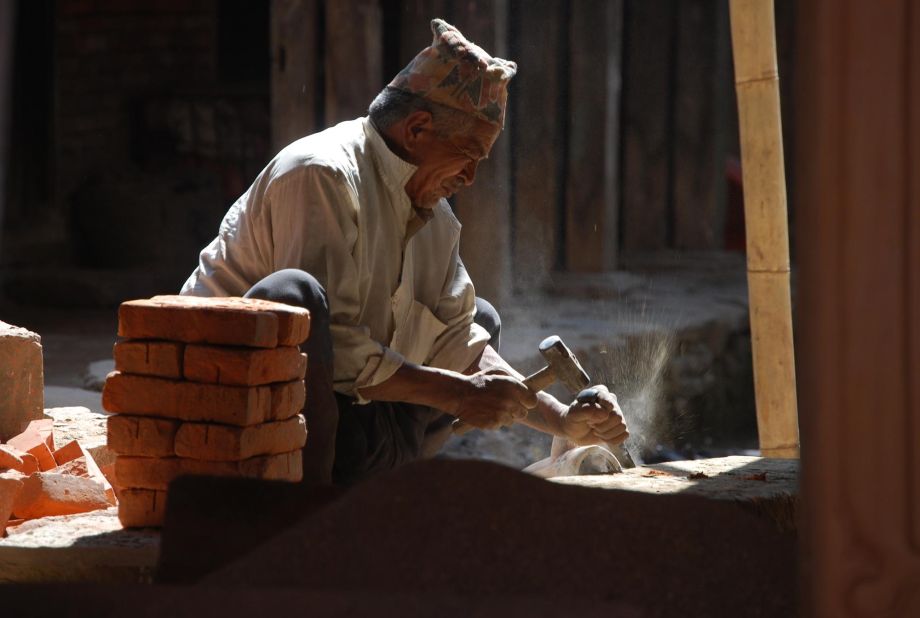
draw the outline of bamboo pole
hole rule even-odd
[[[779,87],[776,54],[773,0],[729,0],[741,147],[746,226],[749,299],[758,428],[761,453],[764,457],[798,458],[799,442],[791,308],[788,228],[780,112]]]

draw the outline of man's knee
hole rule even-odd
[[[314,322],[328,320],[329,310],[328,299],[325,289],[315,277],[305,271],[297,269],[283,269],[269,275],[258,282],[246,293],[244,297],[279,302],[308,309],[311,313],[311,318]]]
[[[484,328],[490,335],[490,344],[493,349],[499,352],[500,342],[501,320],[497,311],[491,303],[479,297],[476,297],[476,315],[474,322]]]

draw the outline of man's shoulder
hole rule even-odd
[[[305,174],[317,174],[336,179],[343,180],[357,172],[356,153],[362,149],[365,136],[363,126],[363,118],[340,123],[323,131],[300,138],[282,149],[271,163],[271,176],[273,180]]]

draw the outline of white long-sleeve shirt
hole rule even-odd
[[[355,390],[385,382],[405,361],[458,371],[466,369],[488,344],[489,334],[474,322],[476,293],[459,256],[460,225],[444,199],[434,208],[434,217],[407,240],[407,223],[415,215],[404,187],[416,168],[391,152],[369,119],[361,117],[299,140],[280,151],[225,215],[216,238],[200,254],[199,265],[182,287],[182,294],[205,296],[243,296],[257,281],[278,270],[294,267],[311,273],[324,287],[328,295],[334,352],[334,382],[336,391],[362,399]]]

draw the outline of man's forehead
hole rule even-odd
[[[480,158],[486,158],[501,132],[501,128],[481,121],[477,121],[473,128],[464,136],[463,141],[468,145],[468,149]]]

